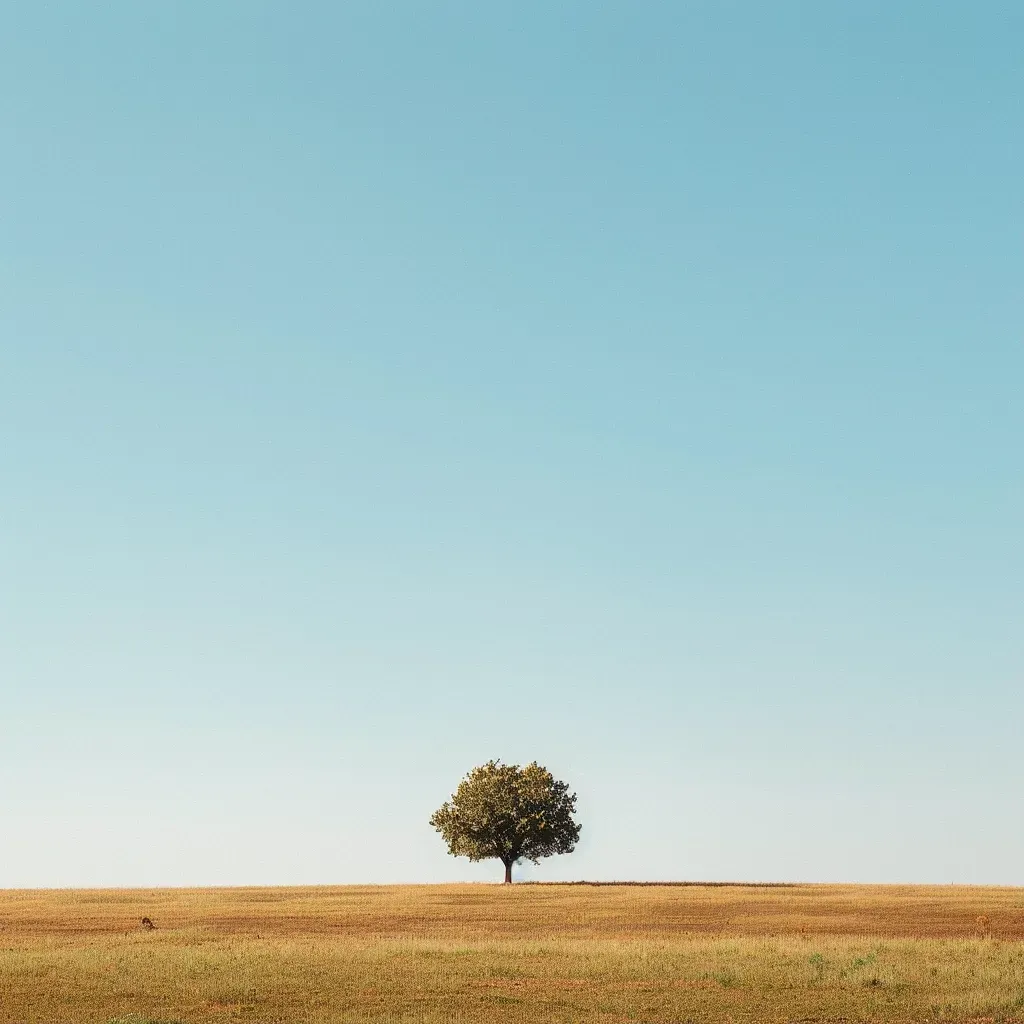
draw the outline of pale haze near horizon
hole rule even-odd
[[[153,9],[123,2],[96,8],[8,6],[0,15],[2,229],[0,233],[0,887],[500,880],[500,866],[452,859],[426,820],[475,763],[538,760],[579,792],[579,850],[520,870],[519,878],[797,880],[1024,884],[1022,436],[1021,10],[997,4],[531,4],[173,4]]]

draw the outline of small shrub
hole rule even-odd
[[[808,958],[808,962],[815,972],[815,981],[820,982],[823,980],[827,962],[824,956],[817,951]]]

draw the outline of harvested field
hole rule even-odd
[[[45,891],[0,891],[0,1024],[101,1022],[135,1013],[137,1020],[292,1022],[457,1021],[672,1024],[684,1021],[876,1020],[881,1021],[1024,1019],[1024,890],[988,887],[668,885],[497,885]]]

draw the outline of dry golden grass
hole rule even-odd
[[[101,1022],[124,1017],[202,1022],[364,1022],[373,1021],[670,1024],[686,1021],[1024,1019],[1024,889],[954,887],[783,886],[459,886],[0,892],[0,1024]],[[152,932],[139,926],[144,915],[156,922]]]

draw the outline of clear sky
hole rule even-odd
[[[984,2],[425,2],[118,3],[4,4],[0,20],[0,886],[500,880],[500,866],[452,860],[426,821],[470,767],[490,758],[541,762],[578,791],[583,837],[577,853],[523,869],[522,877],[908,881],[1024,884],[1024,451],[1022,6]]]

